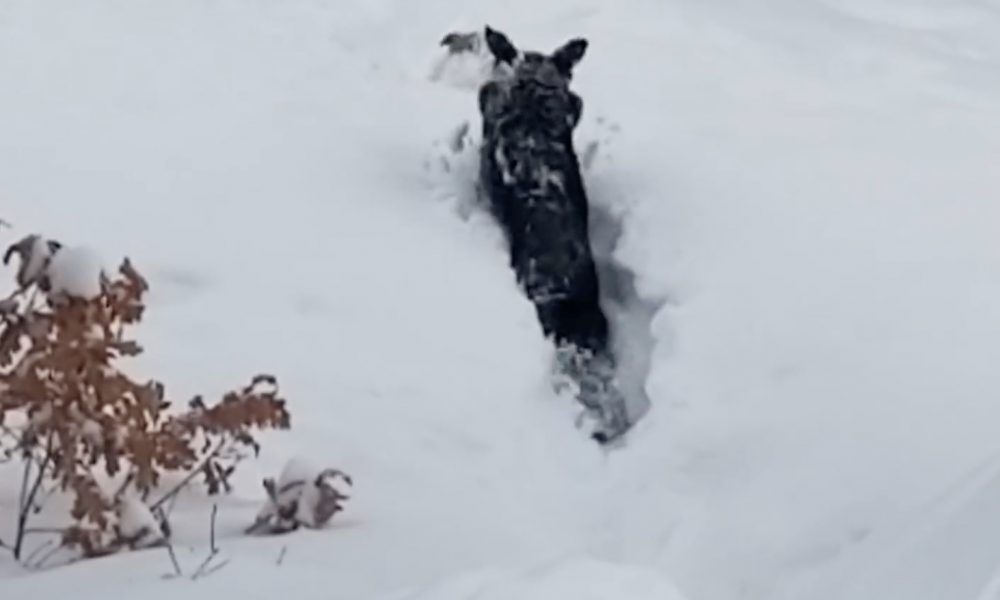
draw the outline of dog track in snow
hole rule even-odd
[[[666,300],[643,297],[638,290],[637,275],[628,264],[623,263],[617,253],[628,226],[627,198],[619,191],[620,185],[615,181],[609,148],[621,127],[599,115],[594,121],[589,133],[580,135],[585,141],[581,141],[581,166],[590,201],[590,238],[601,286],[602,306],[611,324],[612,340],[618,364],[619,383],[627,400],[630,420],[635,425],[652,406],[645,387],[650,372],[652,356],[656,343],[652,330],[653,321]]]
[[[633,424],[639,421],[649,409],[651,404],[645,388],[650,369],[655,340],[652,331],[652,323],[663,302],[646,299],[638,292],[635,273],[614,255],[626,226],[623,218],[596,204],[591,207],[591,242],[600,281],[602,306],[610,322],[614,349],[618,362],[618,376],[621,389],[626,398],[629,418]]]

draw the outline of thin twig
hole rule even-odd
[[[43,489],[40,491],[39,498],[36,498],[35,507],[35,513],[39,512],[46,502],[59,491],[59,485],[51,485],[48,489],[44,489],[44,484],[43,485]]]
[[[160,507],[167,501],[176,496],[199,474],[200,474],[208,463],[213,459],[217,457],[224,447],[226,440],[224,439],[218,443],[213,451],[212,451],[195,467],[176,486],[155,502],[150,505],[150,509],[155,509]]]
[[[45,534],[63,534],[66,530],[63,528],[59,528],[51,527],[53,528],[39,527],[32,527],[25,530],[26,535]]]
[[[165,510],[161,507],[160,509],[164,516],[164,519],[169,519],[173,512],[176,506],[179,496],[175,495],[169,502],[169,506],[167,506]]]
[[[63,544],[57,544],[48,552],[32,565],[28,568],[35,569],[40,569],[59,551],[67,547]]]
[[[164,512],[162,508],[151,511],[159,526],[160,533],[163,539],[168,543],[169,543],[173,533],[168,516]]]
[[[276,561],[276,566],[280,566],[283,564],[288,548],[285,544],[281,549]]]
[[[213,559],[215,558],[216,554],[214,553],[210,553],[199,566],[198,568],[192,576],[190,580],[194,581],[198,579],[206,574],[206,570]]]
[[[230,563],[230,559],[227,559],[210,568],[206,570],[202,573],[201,577],[207,577],[215,573],[220,570],[226,566]]]
[[[27,455],[24,459],[24,468],[20,490],[18,505],[19,524],[18,529],[18,538],[22,533],[23,527],[21,523],[22,516],[26,513],[25,507],[27,503],[27,499],[29,486],[29,482],[31,477],[31,468],[34,462],[34,456]],[[15,547],[18,545],[15,542]]]
[[[113,496],[116,501],[120,501],[126,489],[133,481],[135,476],[134,472],[130,472],[125,478]]]
[[[213,554],[218,552],[216,544],[216,521],[218,510],[218,504],[213,504],[211,516],[210,539],[210,549]]]
[[[218,554],[219,551],[216,545],[216,520],[218,509],[218,505],[213,503],[210,526],[210,553],[200,565],[191,578],[193,581],[215,572],[221,565],[215,568],[209,569],[209,565]],[[228,560],[222,563],[222,566],[228,564]]]
[[[21,496],[21,501],[15,545],[13,550],[15,559],[20,560],[23,544],[27,530],[26,526],[29,515],[35,505],[35,500],[44,478],[45,473],[52,456],[51,450],[53,438],[51,434],[47,440],[44,458],[39,467],[37,475],[29,493],[23,486]],[[30,465],[32,461],[29,457],[26,462],[23,484],[25,487],[30,477]]]
[[[16,448],[19,448],[23,446],[20,435],[15,430],[8,426],[4,425],[0,425],[0,433],[7,435],[13,438],[16,443]]]
[[[183,576],[183,573],[175,554],[172,544],[168,542],[165,546],[167,550],[173,566],[175,572],[172,577],[179,577]]]
[[[24,564],[30,568],[30,566],[35,558],[37,558],[41,553],[43,551],[50,547],[54,543],[52,540],[48,540],[48,541],[41,545],[30,553],[24,560]],[[29,529],[29,534],[31,531]]]

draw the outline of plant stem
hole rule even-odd
[[[150,509],[154,510],[161,507],[167,501],[174,497],[189,484],[192,479],[202,472],[205,466],[222,451],[226,442],[223,438],[210,453],[206,455],[200,463],[190,470],[186,477],[172,489],[154,503],[150,505]]]
[[[25,537],[28,532],[27,522],[45,475],[46,470],[51,459],[52,436],[50,435],[47,442],[44,457],[39,466],[37,474],[29,491],[28,482],[31,478],[31,465],[34,460],[30,456],[25,459],[25,469],[23,477],[21,493],[21,503],[19,507],[18,525],[13,552],[15,560],[20,560]]]

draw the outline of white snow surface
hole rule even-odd
[[[87,247],[70,247],[60,248],[58,252],[53,254],[47,267],[46,271],[51,287],[51,293],[55,295],[63,295],[79,298],[93,298],[101,294],[101,279],[106,274],[106,270],[99,255]]]
[[[164,542],[164,536],[159,522],[145,503],[137,496],[131,495],[121,499],[118,511],[118,527],[123,537],[134,541],[134,547],[145,547]]]
[[[676,588],[655,571],[644,567],[619,565],[595,560],[578,559],[540,565],[520,572],[507,572],[496,569],[469,573],[413,593],[405,593],[390,600],[465,600],[472,598],[479,600],[550,600],[554,598],[577,598],[583,600],[618,600],[622,598],[633,600],[684,600]]]
[[[234,493],[219,501],[218,544],[229,565],[209,577],[162,579],[173,570],[165,551],[151,550],[28,573],[0,554],[0,590],[8,597],[193,597],[464,600],[652,598],[699,600],[994,600],[1000,596],[1000,368],[1000,202],[1000,1],[987,0],[775,0],[755,3],[694,0],[460,2],[456,0],[6,0],[0,7],[0,217],[15,226],[0,231],[5,246],[30,230],[113,257],[128,255],[153,286],[135,373],[164,380],[171,397],[216,396],[263,371],[278,375],[293,414],[293,431],[263,435],[260,460],[240,466]],[[456,25],[500,27],[523,47],[548,50],[579,34],[592,42],[573,80],[586,105],[576,144],[597,151],[586,180],[595,203],[622,220],[613,258],[633,272],[640,303],[655,309],[647,345],[649,412],[623,447],[605,454],[572,427],[575,408],[545,387],[550,350],[508,269],[499,233],[467,200],[473,162],[446,149],[463,120],[477,126],[474,92],[429,81],[441,37]],[[355,484],[345,510],[325,529],[266,539],[241,535],[265,497],[260,482],[296,455],[352,474]],[[208,553],[210,500],[193,488],[182,495],[171,516],[178,561],[189,576]],[[0,464],[0,540],[12,533],[19,478],[16,466]]]

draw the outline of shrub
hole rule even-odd
[[[67,523],[57,528],[62,544],[89,558],[137,546],[142,539],[165,540],[170,530],[160,509],[180,488],[200,478],[210,495],[230,491],[230,477],[240,461],[260,451],[253,434],[264,429],[288,429],[291,420],[274,378],[263,374],[211,405],[198,396],[177,411],[158,381],[136,381],[119,367],[120,359],[139,355],[143,348],[127,334],[130,327],[142,321],[147,282],[127,259],[112,277],[102,273],[92,292],[83,294],[52,282],[74,279],[54,270],[55,258],[68,249],[32,235],[7,249],[4,265],[19,257],[15,291],[0,303],[0,440],[1,460],[20,461],[23,466],[16,538],[8,545],[21,560],[26,536],[32,532],[27,523],[51,494],[67,494],[71,501]],[[181,482],[154,502],[148,500],[167,474],[177,476]],[[134,523],[157,512],[159,532],[149,532],[151,526]]]

